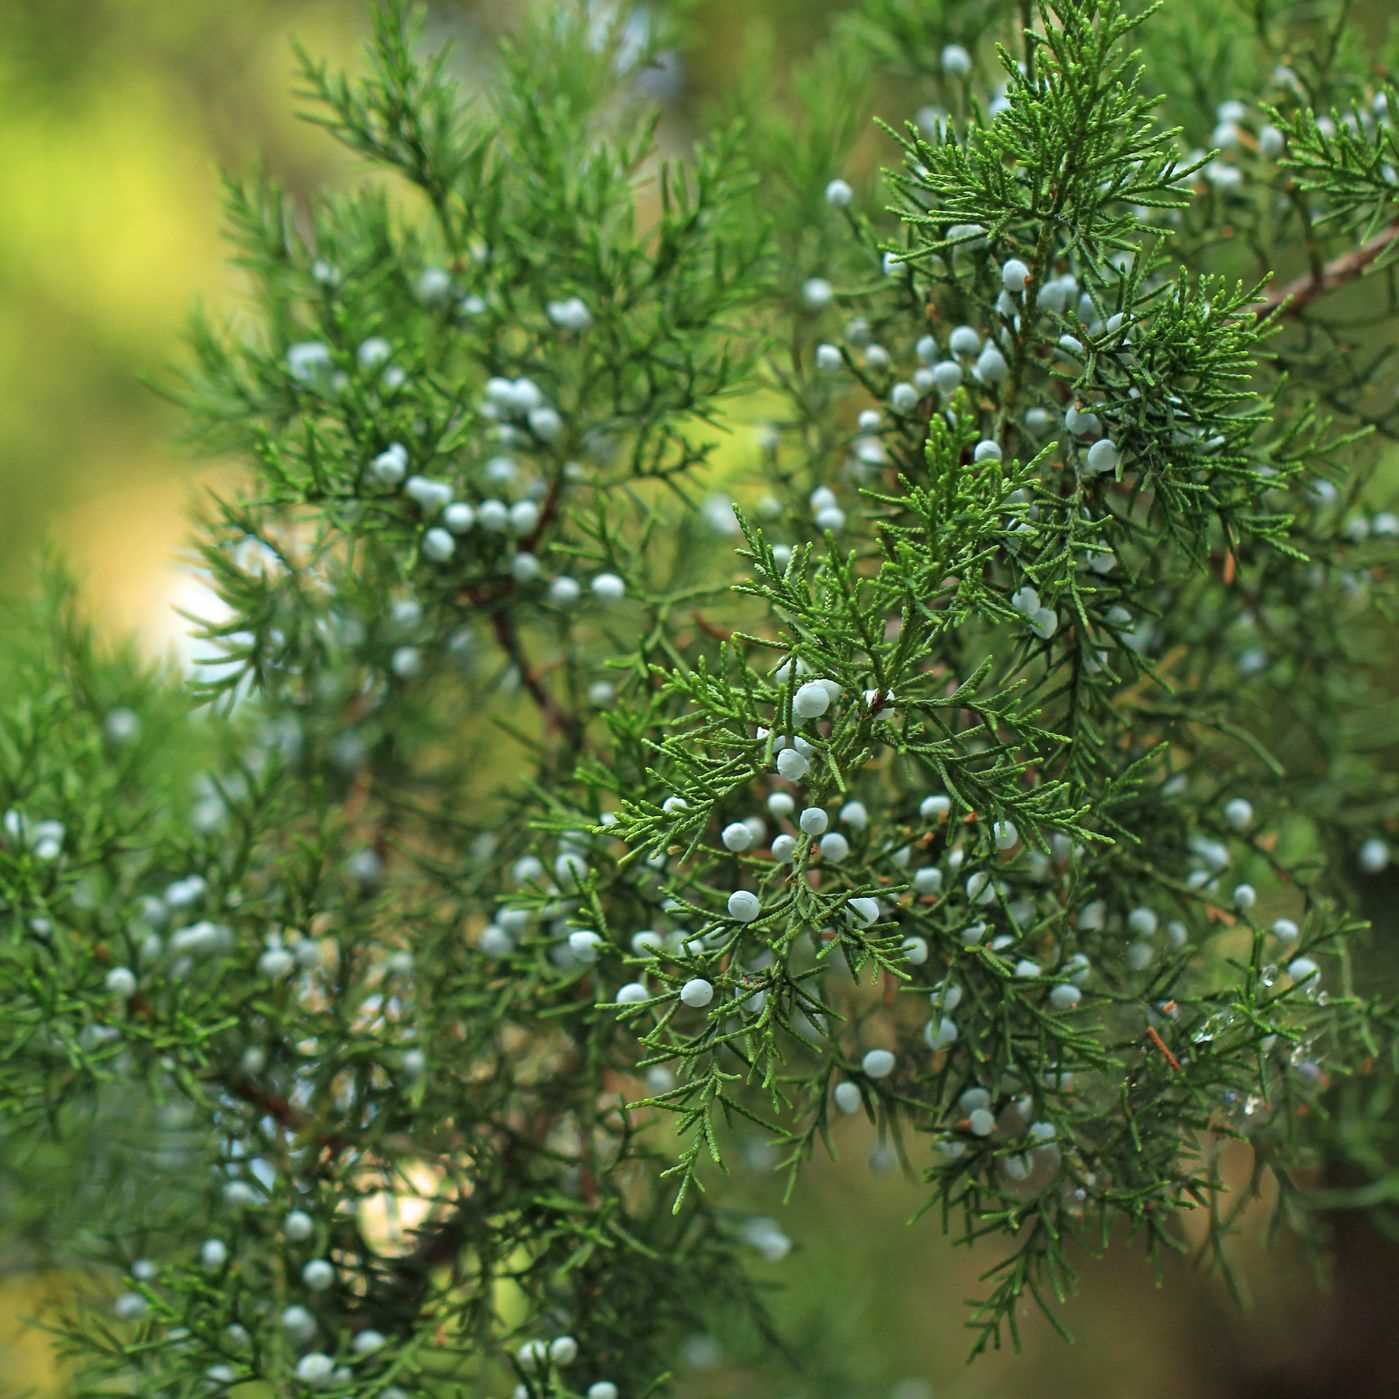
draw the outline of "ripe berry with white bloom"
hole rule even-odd
[[[305,1264],[301,1274],[302,1280],[309,1290],[316,1292],[327,1291],[335,1282],[335,1271],[333,1265],[325,1259],[312,1259]]]
[[[235,1208],[244,1208],[255,1204],[258,1198],[256,1193],[247,1182],[239,1180],[229,1181],[223,1190],[223,1197],[226,1203]]]
[[[335,1368],[335,1364],[332,1358],[324,1353],[313,1352],[301,1357],[296,1368],[296,1376],[303,1383],[317,1387],[323,1387],[331,1383]]]
[[[890,399],[891,407],[897,412],[905,414],[912,412],[918,403],[919,395],[917,390],[911,383],[899,382],[894,385],[890,393]]]
[[[975,329],[964,324],[953,329],[948,340],[949,350],[955,355],[961,357],[971,357],[977,355],[981,347],[981,337]]]
[[[803,301],[810,310],[821,310],[828,306],[833,298],[833,289],[827,280],[817,277],[813,277],[804,282],[801,291]]]
[[[371,473],[382,485],[397,486],[405,477],[409,460],[406,448],[400,443],[393,443],[373,459],[370,468]]]
[[[1373,837],[1363,842],[1358,854],[1358,862],[1362,871],[1368,874],[1379,874],[1388,866],[1390,859],[1390,851],[1386,841],[1377,837]]]
[[[826,684],[818,680],[806,682],[797,689],[793,697],[793,713],[796,718],[804,720],[816,718],[824,714],[830,706],[832,696]]]
[[[863,1056],[862,1069],[866,1076],[872,1079],[881,1079],[889,1076],[895,1067],[896,1059],[892,1052],[882,1049],[872,1049]]]
[[[849,206],[853,198],[853,191],[850,185],[843,179],[837,178],[830,180],[825,189],[825,200],[831,207],[842,208]]]
[[[113,1305],[113,1312],[119,1321],[132,1321],[142,1319],[149,1311],[149,1304],[146,1298],[140,1294],[128,1292],[118,1296]]]
[[[994,346],[987,346],[977,357],[977,378],[983,383],[1004,383],[1010,372],[1010,365],[1006,365],[1006,357]]]
[[[1030,278],[1030,269],[1021,259],[1011,258],[1004,263],[1001,270],[1001,276],[1002,284],[1006,291],[1014,294],[1023,292]]]
[[[935,1021],[930,1020],[925,1027],[924,1034],[925,1042],[930,1050],[937,1051],[949,1048],[960,1038],[958,1028],[953,1020],[947,1016],[942,1016]]]
[[[810,769],[810,761],[795,748],[784,748],[776,755],[776,767],[779,774],[788,780],[797,781],[805,777]]]
[[[823,343],[817,346],[815,357],[817,368],[826,373],[838,372],[844,365],[844,359],[838,347],[828,343]]]
[[[1004,820],[993,823],[993,831],[995,843],[999,850],[1004,851],[1014,848],[1019,840],[1018,830],[1014,823],[1008,820]]]
[[[1101,421],[1095,413],[1071,406],[1065,411],[1064,420],[1066,428],[1076,436],[1091,437],[1099,435],[1101,428]]]
[[[880,915],[879,905],[876,899],[866,896],[851,898],[847,904],[847,915],[851,921],[867,927],[877,921]]]
[[[540,512],[538,506],[531,500],[522,500],[511,505],[509,511],[509,523],[511,531],[518,536],[528,536],[538,525]]]
[[[129,743],[139,736],[141,727],[139,718],[133,710],[122,706],[109,712],[105,718],[103,728],[108,739],[115,744]]]
[[[275,946],[267,949],[260,957],[257,964],[259,974],[271,980],[280,980],[286,977],[296,968],[296,958],[292,952],[281,946]]]
[[[753,834],[745,822],[733,822],[726,826],[721,833],[721,840],[726,849],[735,852],[745,851],[753,845]]]
[[[774,838],[771,848],[774,859],[781,863],[787,863],[793,859],[796,848],[796,841],[794,837],[784,833]]]
[[[549,588],[549,597],[551,602],[560,607],[570,607],[578,601],[581,595],[581,587],[573,578],[566,576],[559,576],[552,581]]]
[[[1287,970],[1290,977],[1297,982],[1301,982],[1316,976],[1319,971],[1318,964],[1309,957],[1304,956],[1293,959],[1289,964]]]
[[[512,576],[518,583],[529,583],[535,581],[542,571],[542,566],[534,554],[527,552],[520,552],[515,555],[511,562],[510,568]]]
[[[617,601],[625,596],[625,583],[618,575],[611,573],[603,573],[598,575],[592,580],[591,587],[594,596],[605,602]]]
[[[1252,909],[1256,903],[1256,892],[1252,886],[1247,884],[1240,884],[1233,890],[1233,901],[1236,908],[1243,913]]]
[[[593,1383],[586,1392],[586,1399],[619,1399],[619,1389],[613,1382],[604,1380]]]
[[[616,1003],[620,1005],[627,1005],[639,1003],[649,999],[649,994],[644,985],[638,982],[624,984],[618,991],[616,997]]]
[[[548,1359],[548,1343],[536,1339],[524,1343],[517,1351],[517,1359],[522,1367],[528,1369],[543,1368]]]
[[[842,806],[839,815],[840,821],[853,829],[860,830],[864,829],[868,822],[868,814],[865,805],[858,801],[851,801]]]
[[[445,300],[451,289],[450,275],[445,269],[437,267],[427,267],[420,273],[415,284],[415,291],[418,299],[426,304],[434,304]]]
[[[1155,934],[1158,924],[1158,915],[1151,909],[1143,906],[1135,908],[1128,914],[1127,925],[1130,931],[1138,937],[1150,937]],[[1081,922],[1080,927],[1087,926]]]
[[[283,1329],[296,1341],[303,1344],[310,1341],[317,1331],[317,1324],[313,1315],[304,1306],[294,1305],[286,1308],[281,1314],[280,1322]]]
[[[284,1231],[289,1239],[300,1242],[310,1238],[314,1230],[314,1223],[310,1215],[303,1211],[293,1210],[286,1215],[283,1224]]]
[[[993,440],[987,439],[977,443],[973,453],[973,460],[979,462],[990,460],[1000,461],[1004,457],[1000,444]]]
[[[516,883],[529,883],[543,878],[544,868],[542,863],[536,856],[528,855],[516,861],[511,871],[512,877]]]
[[[908,962],[914,965],[922,965],[927,962],[929,954],[928,944],[925,939],[915,936],[910,936],[904,940],[901,946],[901,951]]]
[[[394,674],[401,679],[412,679],[422,672],[422,655],[418,648],[410,646],[395,648],[391,658],[391,668]]]
[[[1050,640],[1058,629],[1058,615],[1053,609],[1046,607],[1039,607],[1029,619],[1031,630],[1042,640]]]
[[[493,923],[487,925],[480,937],[480,949],[486,956],[498,958],[507,956],[514,951],[515,946],[513,938],[503,928]]]
[[[597,960],[602,942],[601,936],[590,930],[575,930],[569,934],[568,943],[569,949],[577,960],[584,963],[591,963]]]
[[[123,1000],[128,999],[135,994],[137,982],[134,974],[128,967],[115,967],[107,975],[104,982],[106,990],[111,994]]]
[[[794,799],[786,792],[774,792],[767,798],[767,806],[772,815],[779,818],[789,817],[795,809]]]
[[[561,415],[553,408],[546,405],[532,409],[528,415],[529,427],[536,437],[547,443],[556,442],[563,432],[563,421]]]
[[[914,877],[914,890],[921,895],[932,895],[941,892],[943,881],[943,874],[940,868],[934,867],[926,867],[917,871]]]
[[[799,818],[799,824],[802,831],[811,836],[820,836],[827,830],[829,822],[828,814],[820,807],[809,807],[802,811]]]
[[[1010,602],[1012,607],[1018,612],[1027,618],[1032,617],[1041,607],[1040,597],[1036,589],[1032,586],[1027,584],[1018,589],[1011,595]]]
[[[924,798],[919,807],[920,816],[924,821],[936,824],[945,819],[949,813],[952,805],[951,800],[948,796],[941,794],[933,794]]]
[[[851,1080],[844,1080],[835,1086],[833,1093],[833,1099],[838,1110],[846,1114],[852,1114],[858,1112],[862,1104],[862,1097],[858,1085]]]
[[[944,360],[934,365],[931,370],[934,385],[941,394],[950,396],[960,385],[963,378],[963,370],[954,360]]]
[[[469,531],[475,523],[475,511],[470,504],[463,502],[452,502],[445,508],[442,519],[446,528],[454,534],[463,534]]]
[[[510,518],[509,508],[500,500],[490,498],[481,502],[477,509],[477,520],[484,529],[493,532],[503,531],[508,525]]]
[[[550,321],[561,329],[576,333],[580,333],[590,327],[593,317],[585,302],[577,296],[565,299],[547,302],[546,312]]]
[[[1224,815],[1228,824],[1235,829],[1241,831],[1245,830],[1252,824],[1254,815],[1253,806],[1244,798],[1235,798],[1226,803],[1224,810]]]
[[[746,890],[737,890],[730,894],[727,903],[729,915],[740,922],[752,922],[760,916],[761,906],[756,894]]]
[[[969,1113],[968,1124],[971,1132],[978,1137],[989,1137],[995,1129],[996,1121],[995,1116],[987,1107],[978,1107]]]
[[[1056,1010],[1065,1011],[1075,1008],[1081,1000],[1082,992],[1078,987],[1070,983],[1063,983],[1053,987],[1049,997],[1051,1004]]]
[[[942,70],[947,76],[957,78],[965,77],[971,72],[972,64],[971,55],[965,47],[957,44],[948,44],[943,48],[940,58]]]
[[[699,1009],[708,1006],[714,998],[714,988],[710,982],[702,978],[693,978],[684,984],[680,992],[680,999],[687,1007]]]
[[[579,1350],[577,1342],[573,1337],[565,1335],[555,1339],[550,1343],[548,1352],[550,1361],[559,1366],[566,1366],[576,1360]]]
[[[446,483],[421,475],[415,475],[408,478],[403,487],[405,493],[429,516],[439,513],[451,500],[451,487]]]
[[[824,860],[834,863],[838,863],[846,859],[850,853],[850,848],[848,840],[838,832],[831,832],[821,837],[819,848]]]
[[[331,368],[332,360],[328,347],[319,342],[301,342],[288,347],[286,358],[289,375],[300,382],[308,382],[325,377]]]
[[[455,540],[448,530],[435,525],[425,533],[422,546],[424,555],[433,562],[442,563],[448,562],[455,554]]]
[[[215,1271],[224,1266],[227,1260],[228,1254],[226,1245],[219,1239],[210,1239],[202,1245],[200,1253],[201,1264],[207,1271]]]
[[[1120,453],[1111,438],[1102,438],[1092,444],[1087,454],[1086,463],[1089,470],[1099,475],[1114,471],[1120,462]]]

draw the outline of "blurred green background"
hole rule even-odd
[[[0,573],[19,581],[42,537],[54,538],[79,566],[96,619],[114,631],[138,630],[155,649],[170,644],[185,512],[197,489],[233,465],[195,464],[178,448],[179,414],[143,385],[176,359],[179,330],[196,297],[223,311],[237,308],[240,287],[219,240],[218,168],[266,165],[296,193],[354,178],[351,162],[294,112],[290,39],[352,67],[366,22],[361,0],[8,0],[1,44],[0,281]],[[748,1200],[780,1218],[797,1245],[787,1260],[759,1267],[787,1287],[778,1305],[806,1374],[786,1384],[691,1347],[686,1394],[1032,1399],[1093,1393],[1118,1399],[1208,1399],[1327,1394],[1306,1376],[1325,1373],[1328,1347],[1365,1363],[1380,1387],[1348,1393],[1399,1394],[1399,1373],[1365,1359],[1388,1340],[1387,1300],[1399,1300],[1399,1263],[1367,1229],[1339,1224],[1335,1289],[1321,1299],[1305,1264],[1262,1243],[1263,1210],[1239,1244],[1253,1306],[1239,1311],[1220,1283],[1187,1257],[1169,1262],[1164,1290],[1131,1243],[1085,1269],[1083,1288],[1065,1317],[1081,1341],[1070,1348],[1027,1312],[1022,1355],[993,1355],[967,1370],[963,1304],[994,1255],[950,1248],[932,1218],[905,1229],[923,1194],[895,1169],[872,1169],[868,1128],[844,1123],[841,1161],[810,1170],[794,1204],[784,1212],[754,1160],[737,1185]],[[776,37],[785,52],[800,53],[826,26],[832,0],[706,0],[669,125],[678,140],[697,106],[721,92],[749,42]],[[12,1260],[0,1236],[0,1387],[54,1394],[61,1379],[41,1337],[21,1334],[21,1320],[65,1283]],[[509,0],[439,2],[433,23],[464,41],[464,52],[510,20]],[[1233,1149],[1228,1173],[1247,1179],[1247,1153]]]

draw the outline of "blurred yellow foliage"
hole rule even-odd
[[[179,418],[147,386],[177,360],[177,336],[193,302],[201,295],[218,309],[231,304],[237,289],[219,234],[219,166],[249,169],[262,158],[295,190],[308,190],[344,166],[333,145],[295,116],[290,35],[297,31],[315,51],[349,62],[364,31],[359,4],[287,0],[228,8],[206,0],[123,0],[122,5],[96,5],[90,49],[69,54],[76,33],[66,3],[35,8],[20,20],[19,41],[0,50],[0,118],[7,136],[0,169],[0,371],[7,390],[0,398],[0,564],[11,577],[28,562],[37,538],[52,534],[71,552],[104,619],[126,627],[148,616],[189,499],[191,461],[176,443]]]

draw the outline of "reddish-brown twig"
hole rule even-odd
[[[1283,317],[1298,316],[1315,299],[1362,276],[1399,237],[1399,221],[1390,225],[1365,243],[1325,264],[1315,273],[1309,272],[1284,285],[1272,289],[1256,306],[1255,312],[1259,319],[1276,310]]]

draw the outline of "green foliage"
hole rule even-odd
[[[717,1174],[754,1140],[772,1149],[790,1195],[843,1116],[864,1112],[959,1242],[1001,1242],[970,1315],[976,1352],[1016,1339],[1027,1301],[1057,1319],[1073,1288],[1072,1241],[1135,1235],[1153,1257],[1182,1246],[1182,1215],[1201,1210],[1220,1267],[1242,1206],[1221,1198],[1220,1143],[1246,1141],[1284,1219],[1308,1235],[1323,1204],[1388,1201],[1393,1002],[1358,992],[1364,874],[1383,866],[1399,793],[1372,733],[1385,696],[1372,619],[1393,606],[1393,514],[1359,514],[1382,410],[1356,400],[1380,370],[1320,358],[1317,338],[1349,333],[1323,298],[1387,271],[1388,243],[1360,255],[1327,240],[1373,236],[1389,214],[1388,106],[1334,137],[1299,103],[1203,113],[1224,153],[1183,150],[1185,74],[1161,82],[1130,45],[1160,17],[1105,0],[994,7],[995,54],[944,51],[979,37],[983,11],[881,2],[856,7],[794,89],[791,107],[733,114],[681,159],[657,156],[657,115],[633,86],[669,33],[546,6],[500,54],[499,82],[470,105],[395,2],[378,7],[366,78],[352,81],[301,55],[312,120],[425,202],[400,208],[379,185],[320,202],[303,222],[271,181],[228,181],[229,232],[261,312],[251,332],[198,323],[183,393],[197,439],[245,454],[249,482],[199,521],[198,564],[220,608],[198,631],[212,659],[192,685],[95,652],[60,585],[8,642],[0,761],[4,1136],[37,1154],[130,1106],[169,1188],[141,1194],[129,1142],[104,1151],[116,1202],[98,1239],[78,1231],[59,1254],[129,1275],[113,1319],[79,1307],[62,1322],[83,1393],[195,1394],[258,1381],[271,1393],[666,1393],[685,1332],[767,1322],[745,1254],[781,1260],[792,1241],[729,1205]],[[889,79],[934,78],[949,99],[891,140],[890,209],[839,176],[870,56]],[[768,417],[739,505],[695,498],[745,397]],[[1341,1163],[1368,1183],[1308,1198],[1303,1175]],[[1298,256],[1310,270],[1286,297],[1266,279]]]

